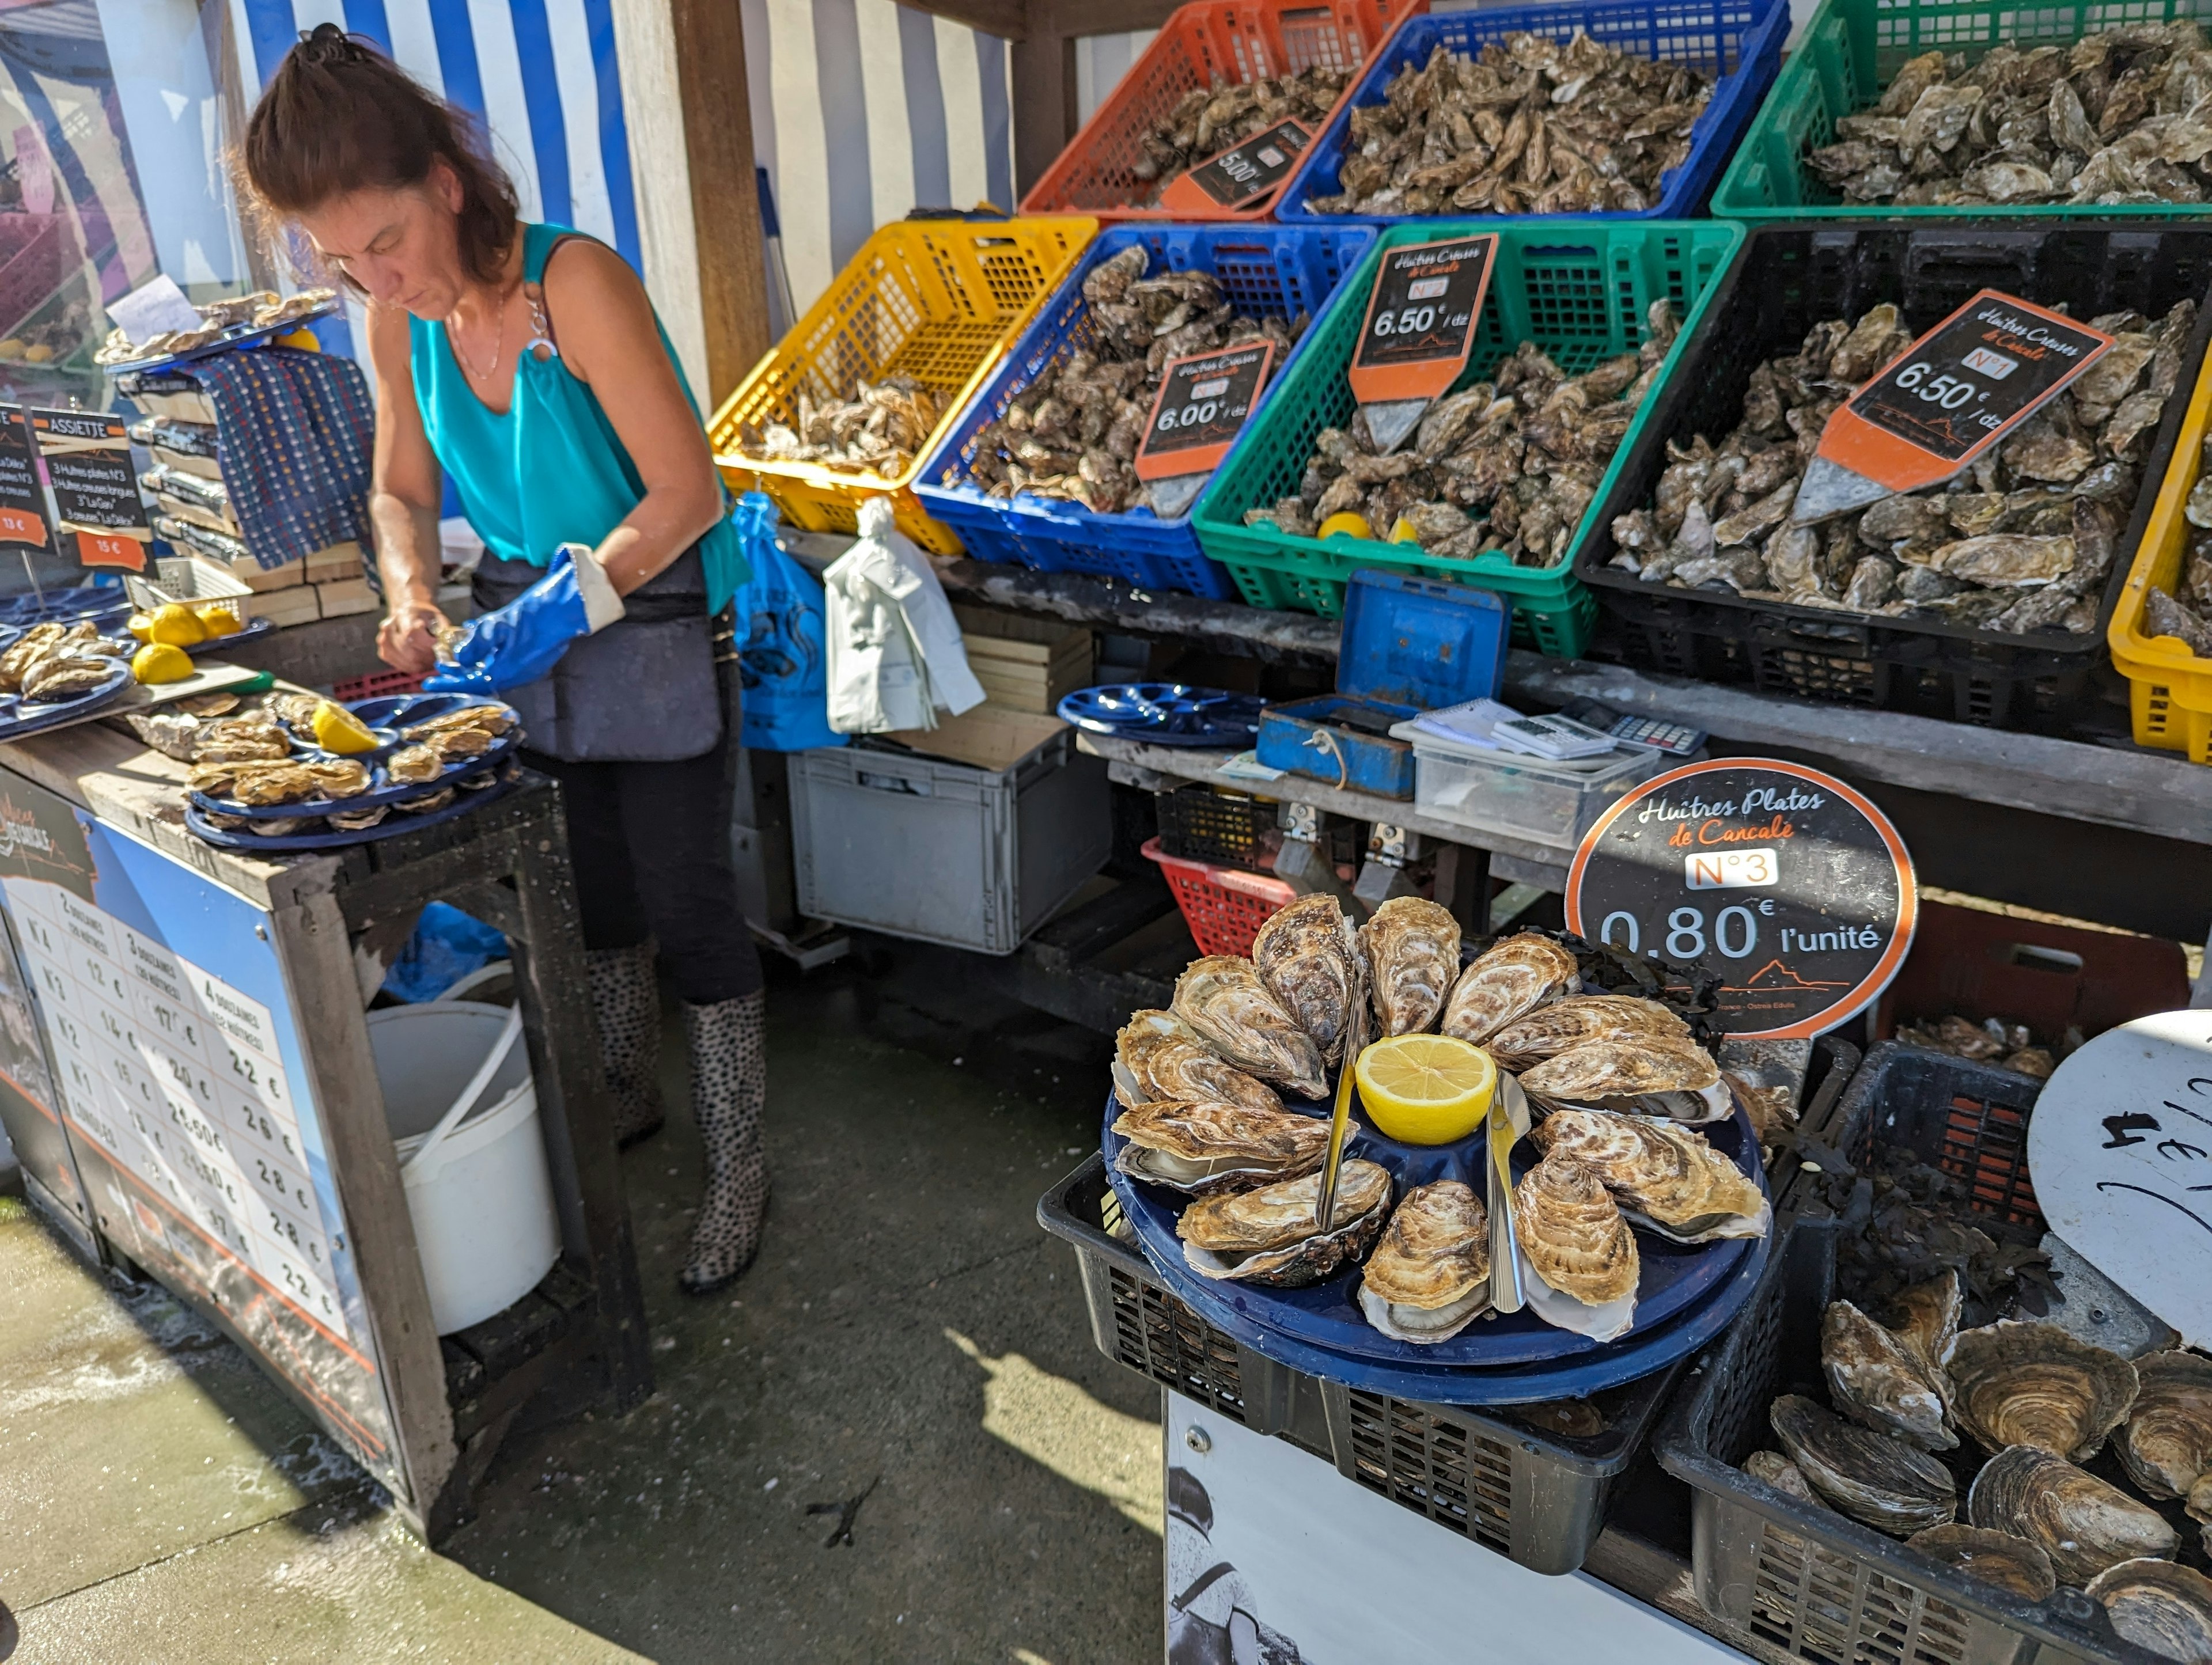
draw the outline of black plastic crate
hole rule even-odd
[[[1138,1249],[1113,1233],[1119,1217],[1102,1158],[1094,1154],[1039,1200],[1039,1224],[1074,1247],[1097,1345],[1109,1358],[1258,1431],[1277,1434],[1331,1462],[1350,1480],[1540,1573],[1562,1574],[1578,1570],[1601,1529],[1610,1489],[1637,1455],[1686,1361],[1582,1401],[1486,1410],[1414,1402],[1316,1379],[1267,1359],[1214,1329],[1158,1283]],[[1602,1427],[1586,1437],[1558,1430],[1593,1410]]]
[[[1228,864],[1258,870],[1270,868],[1281,842],[1275,802],[1195,783],[1154,794],[1159,836],[1164,854],[1184,859]]]
[[[1623,455],[1609,495],[1576,557],[1576,573],[1596,592],[1607,615],[1595,650],[1656,671],[1819,702],[1906,711],[2000,727],[2057,727],[2107,656],[2104,635],[2176,441],[2193,374],[2212,336],[2212,228],[2075,224],[2057,227],[1867,225],[1754,228]],[[2087,317],[2131,307],[2155,318],[2183,298],[2200,304],[2179,389],[2167,403],[2091,635],[2008,634],[1930,619],[1875,618],[1743,597],[1724,588],[1674,589],[1611,568],[1613,519],[1650,502],[1669,440],[1703,432],[1716,443],[1737,423],[1749,374],[1764,360],[1795,350],[1813,323],[1894,301],[1915,331],[1930,328],[1986,286]]]
[[[1809,1506],[1745,1474],[1739,1466],[1754,1450],[1774,1446],[1766,1416],[1774,1397],[1794,1389],[1820,1394],[1820,1325],[1835,1285],[1835,1222],[1803,1175],[1791,1187],[1790,1230],[1735,1325],[1705,1357],[1654,1437],[1660,1465],[1692,1487],[1692,1587],[1705,1610],[1761,1653],[1826,1665],[2149,1665],[2156,1657],[2116,1637],[2098,1603],[2065,1587],[2041,1604],[2011,1597],[1832,1510]],[[2025,1127],[2041,1084],[2024,1076],[1892,1043],[1873,1050],[1824,1126],[1804,1129],[1857,1164],[1878,1145],[1900,1145],[1969,1182],[1974,1210],[2014,1224],[2040,1228],[2026,1164]]]

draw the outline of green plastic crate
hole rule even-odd
[[[1804,164],[1807,153],[1832,142],[1836,120],[1871,107],[1905,60],[1934,49],[1963,53],[1972,61],[2001,43],[2022,50],[2046,45],[2067,46],[2100,28],[2190,18],[2212,21],[2212,0],[2099,0],[2094,3],[2040,3],[2027,9],[2010,0],[1822,0],[1749,128],[1711,198],[1711,215],[1751,222],[1818,219],[2085,217],[2104,220],[2202,218],[2207,204],[2185,203],[2104,206],[2055,204],[1954,207],[1850,204]]]
[[[1495,230],[1501,243],[1468,370],[1455,387],[1485,379],[1522,340],[1533,340],[1571,374],[1639,345],[1650,302],[1666,296],[1684,317],[1683,339],[1744,239],[1742,227],[1718,222],[1562,220],[1533,226],[1469,220],[1424,222],[1387,230],[1316,322],[1296,365],[1205,493],[1191,520],[1205,553],[1225,567],[1248,604],[1340,617],[1349,575],[1364,568],[1416,574],[1489,589],[1512,599],[1515,641],[1559,658],[1578,657],[1595,623],[1596,601],[1572,573],[1573,556],[1590,526],[1588,516],[1560,561],[1550,568],[1520,568],[1495,552],[1464,560],[1427,556],[1415,545],[1345,537],[1307,539],[1243,521],[1243,512],[1296,494],[1319,430],[1349,424],[1357,409],[1344,376],[1384,249]],[[1591,501],[1594,514],[1644,418],[1638,416]],[[1662,374],[1671,374],[1680,342]]]

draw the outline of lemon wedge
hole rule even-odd
[[[132,636],[143,644],[151,641],[152,618],[149,615],[141,612],[133,612],[126,621],[126,627]]]
[[[171,602],[158,607],[149,617],[148,638],[151,642],[186,648],[204,641],[209,634],[200,617],[184,604]]]
[[[176,682],[193,675],[193,662],[181,647],[167,642],[153,641],[137,650],[130,663],[133,677],[140,684],[151,685]]]
[[[1389,1138],[1415,1145],[1442,1145],[1464,1138],[1483,1125],[1497,1087],[1497,1068],[1488,1054],[1474,1045],[1445,1036],[1412,1033],[1370,1043],[1358,1057],[1355,1077],[1362,1102],[1376,1128]]]
[[[355,714],[343,706],[326,700],[318,704],[311,723],[318,744],[327,750],[342,756],[374,750],[380,744],[374,734]]]

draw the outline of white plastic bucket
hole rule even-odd
[[[427,1282],[435,1331],[441,1336],[467,1328],[505,1310],[538,1284],[560,1256],[559,1229],[526,1053],[519,1043],[520,1011],[476,1002],[447,1000],[383,1009],[368,1015],[369,1038]]]

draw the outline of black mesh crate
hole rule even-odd
[[[1596,593],[1607,616],[1595,651],[1654,670],[1827,703],[1899,710],[2000,727],[2057,727],[2085,693],[2091,673],[2107,658],[2104,635],[2175,442],[2195,374],[2212,336],[2212,228],[2075,224],[2046,227],[1862,225],[1754,228],[1623,453],[1607,498],[1576,556],[1575,571]],[[1612,568],[1613,518],[1650,503],[1669,441],[1703,433],[1716,443],[1738,422],[1750,374],[1762,361],[1796,350],[1813,323],[1894,301],[1915,331],[1930,328],[1986,286],[2087,318],[2130,307],[2155,317],[2185,298],[2201,307],[2178,390],[2167,403],[2107,580],[2094,632],[2009,634],[1930,618],[1878,617],[1743,597],[1723,586],[1677,589]]]
[[[1753,1451],[1775,1445],[1766,1417],[1772,1399],[1788,1390],[1820,1392],[1820,1326],[1835,1284],[1835,1223],[1814,1176],[1799,1175],[1785,1198],[1790,1229],[1743,1311],[1722,1341],[1705,1356],[1656,1434],[1653,1448],[1661,1466],[1691,1486],[1693,1586],[1702,1607],[1761,1655],[1832,1665],[2148,1665],[2156,1657],[2117,1638],[2098,1603],[2066,1587],[2040,1604],[2010,1596],[1832,1510],[1808,1505],[1745,1474],[1739,1466]],[[1900,1145],[1968,1183],[1974,1211],[2031,1229],[2043,1225],[2027,1176],[2025,1131],[2040,1082],[1942,1054],[1888,1044],[1873,1050],[1825,1123],[1804,1130],[1856,1164],[1880,1145]]]
[[[1162,850],[1170,856],[1261,869],[1270,867],[1281,842],[1275,802],[1200,784],[1192,784],[1154,794]]]

